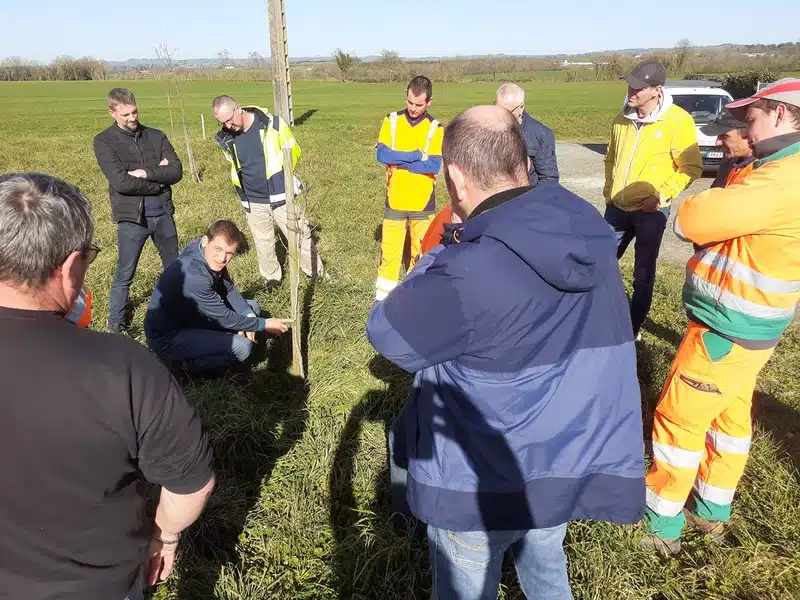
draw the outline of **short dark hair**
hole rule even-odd
[[[407,87],[407,92],[410,90],[416,97],[424,93],[427,101],[432,97],[432,83],[430,79],[422,75],[417,75],[409,83]]]
[[[503,110],[496,120],[480,120],[469,114],[469,110],[461,113],[446,127],[443,140],[443,159],[446,164],[456,165],[477,185],[482,189],[489,190],[504,182],[518,180],[527,176],[527,149],[522,131],[516,119],[507,111]]]
[[[800,130],[800,107],[786,103],[771,99],[760,99],[752,105],[766,112],[772,112],[776,111],[779,105],[784,104],[789,119],[792,123],[795,129]]]
[[[0,177],[0,281],[21,285],[35,289],[44,286],[56,270],[72,252],[86,250],[92,242],[94,227],[89,200],[74,186],[64,181],[43,173],[10,173]]]
[[[205,235],[209,241],[210,241],[221,235],[227,243],[235,243],[240,250],[244,248],[246,244],[246,238],[236,224],[229,220],[217,220],[210,224]]]
[[[127,105],[136,106],[136,100],[135,96],[131,90],[126,88],[114,88],[107,94],[107,102],[108,108],[113,110],[118,105]]]

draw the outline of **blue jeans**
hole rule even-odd
[[[630,311],[634,337],[638,334],[650,310],[653,295],[659,251],[670,210],[669,206],[648,214],[642,211],[625,212],[612,205],[607,205],[605,219],[615,231],[618,245],[617,258],[621,258],[632,240],[636,239],[635,248],[633,283],[633,291],[630,302]]]
[[[186,329],[167,339],[162,339],[147,337],[148,347],[165,362],[180,362],[190,374],[194,375],[243,363],[249,359],[253,349],[253,343],[245,337],[229,331],[206,329]],[[253,313],[259,316],[260,308],[256,300],[247,300]]]
[[[155,217],[145,217],[143,223],[121,222],[117,223],[117,235],[118,257],[116,271],[109,297],[109,325],[126,325],[126,310],[130,289],[142,250],[147,239],[151,238],[159,253],[164,269],[178,257],[178,238],[174,220],[171,215],[165,214]]]
[[[505,552],[510,550],[523,593],[530,600],[573,600],[566,569],[567,562],[563,547],[567,524],[550,528],[523,531],[455,532],[428,527],[428,534],[432,572],[432,600],[496,600]]]

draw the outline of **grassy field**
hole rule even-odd
[[[213,440],[219,483],[205,516],[185,538],[176,575],[156,593],[160,599],[412,599],[428,597],[429,575],[426,545],[387,526],[388,504],[385,430],[404,402],[411,379],[375,356],[363,333],[372,298],[379,250],[376,234],[383,207],[383,173],[374,160],[374,146],[382,116],[403,106],[403,86],[305,83],[294,86],[296,135],[303,150],[297,173],[308,183],[308,210],[334,281],[303,287],[308,380],[288,376],[288,339],[267,346],[248,386],[225,380],[191,384],[186,393],[200,411]],[[726,544],[714,547],[696,535],[687,535],[684,552],[667,561],[637,550],[638,528],[574,522],[567,538],[570,576],[577,598],[588,600],[706,600],[788,600],[800,597],[800,449],[800,334],[792,327],[760,380],[757,398],[757,433]],[[0,84],[0,171],[45,170],[77,184],[94,203],[98,243],[104,248],[87,277],[97,299],[93,327],[104,328],[107,297],[115,266],[115,227],[110,223],[106,183],[95,163],[91,147],[92,136],[110,123],[103,102],[108,83],[46,83],[38,84]],[[186,178],[174,190],[181,245],[200,235],[211,220],[227,216],[246,226],[218,150],[214,147],[210,103],[215,94],[230,93],[242,102],[271,107],[272,89],[261,84],[196,83],[186,86],[185,99],[197,160],[205,175],[200,185]],[[602,143],[624,93],[623,84],[553,84],[528,85],[530,111],[554,128],[559,139]],[[638,359],[646,415],[650,414],[685,324],[680,304],[682,268],[662,266],[654,306]],[[261,290],[254,252],[236,259],[230,269],[239,286],[275,315],[288,315],[288,286],[266,293]],[[436,85],[432,113],[444,122],[468,105],[492,102],[493,84]],[[131,293],[135,310],[133,334],[141,339],[141,322],[160,267],[154,248],[147,246]],[[171,132],[166,100],[159,83],[135,84],[143,123]],[[512,574],[504,578],[503,598],[523,598]],[[209,141],[200,138],[199,112],[205,112]],[[180,136],[170,135],[181,157],[186,158]],[[631,280],[629,263],[623,263],[626,280]]]

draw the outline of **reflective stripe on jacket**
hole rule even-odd
[[[279,116],[270,114],[265,110],[256,106],[248,106],[242,108],[253,114],[265,127],[261,132],[265,161],[266,176],[268,184],[270,205],[281,205],[286,201],[283,167],[283,148],[288,147],[292,149],[293,166],[297,163],[301,150],[288,126]],[[224,156],[231,166],[231,180],[239,195],[241,202],[245,209],[249,209],[249,203],[243,191],[241,180],[241,165],[236,151],[235,138],[229,131],[223,129],[218,132],[216,139],[222,149]],[[299,180],[295,177],[295,193],[300,190]]]
[[[794,316],[796,304],[800,295],[800,147],[798,143],[755,163],[753,170],[744,178],[725,188],[715,188],[684,200],[678,211],[674,228],[678,236],[699,246],[699,250],[688,263],[683,298],[686,308],[693,317],[722,334],[737,339],[776,343]]]

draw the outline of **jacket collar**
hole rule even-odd
[[[135,131],[131,132],[120,127],[116,123],[112,124],[112,128],[125,136],[137,139],[140,137],[144,127],[140,122]]]
[[[671,94],[665,90],[662,90],[661,96],[658,104],[654,110],[646,117],[640,118],[636,110],[627,106],[627,99],[623,105],[622,113],[625,118],[629,119],[635,123],[642,124],[654,123],[658,121],[663,120],[667,112],[673,104],[673,100]]]
[[[753,146],[754,153],[758,158],[758,162],[756,166],[775,160],[781,159],[793,154],[800,152],[800,131],[796,131],[791,133],[778,136],[759,142]]]
[[[534,186],[530,185],[526,186],[508,189],[493,195],[489,197],[478,205],[473,211],[467,219],[470,220],[487,211],[513,199],[531,190]]]

